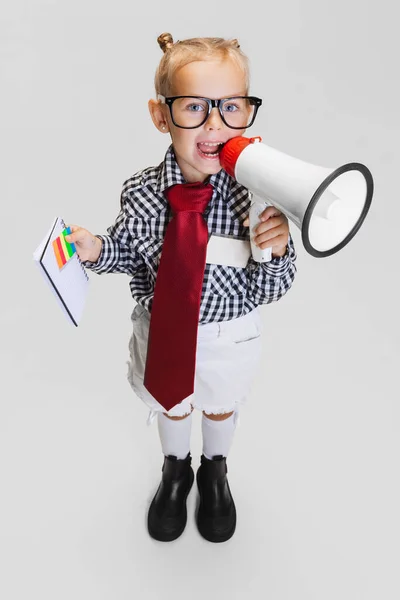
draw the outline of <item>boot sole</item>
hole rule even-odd
[[[187,522],[187,509],[186,505],[187,499],[194,482],[194,472],[191,466],[190,468],[190,483],[186,492],[184,496],[184,500],[183,525],[179,529],[172,533],[168,534],[162,532],[156,531],[152,529],[149,518],[150,513],[154,500],[154,498],[152,502],[149,509],[147,524],[149,533],[152,538],[158,541],[169,542],[174,540],[181,536],[186,526]]]
[[[197,471],[196,480],[197,485],[199,493],[199,501],[196,513],[196,521],[198,530],[202,537],[208,541],[215,543],[219,543],[224,542],[230,539],[233,535],[236,529],[236,509],[234,504],[234,512],[235,518],[232,526],[227,532],[222,535],[215,532],[208,526],[205,524],[204,519],[202,512],[202,499],[201,488],[199,484],[199,471]]]

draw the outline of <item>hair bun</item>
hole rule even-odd
[[[162,33],[159,37],[158,35],[157,41],[160,47],[164,53],[174,45],[172,44],[174,44],[172,35],[169,33]]]

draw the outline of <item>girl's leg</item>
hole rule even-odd
[[[194,480],[194,474],[191,464],[190,446],[191,414],[193,407],[191,407],[191,412],[181,417],[171,417],[164,413],[158,413],[158,424],[164,459],[162,470],[162,478],[157,491],[151,503],[148,514],[148,530],[151,536],[160,541],[172,541],[181,535],[186,525],[187,519],[186,501]]]
[[[208,414],[203,411],[202,423],[203,441],[203,453],[201,457],[201,464],[197,472],[197,483],[200,495],[200,501],[196,519],[199,532],[207,540],[213,542],[224,542],[231,538],[236,528],[236,509],[227,478],[226,458],[232,442],[235,426],[233,412],[221,414]]]
[[[207,459],[211,460],[213,456],[220,455],[227,458],[233,439],[235,428],[233,412],[221,414],[208,414],[203,411],[202,422],[203,450],[203,454]]]
[[[171,455],[175,456],[179,459],[185,459],[190,451],[190,442],[193,406],[190,414],[179,417],[168,416],[166,413],[158,412],[158,428],[163,454],[167,456]]]

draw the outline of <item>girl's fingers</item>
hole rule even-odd
[[[282,214],[283,213],[273,206],[268,206],[260,215],[260,219],[261,221],[266,220],[274,216],[278,216]]]
[[[258,225],[258,228],[260,232],[260,233],[276,228],[274,227],[279,227],[282,223],[282,221],[279,216],[275,217],[270,217],[267,221],[262,223],[263,224]]]
[[[82,229],[78,226],[74,225],[69,225],[70,228],[72,233],[68,235],[66,235],[66,240],[71,243],[77,242],[76,241],[78,236],[72,235],[76,232],[80,229]]]
[[[281,226],[282,227],[275,227],[272,229],[268,231],[262,233],[256,236],[255,239],[256,243],[260,243],[272,240],[277,237],[286,233],[286,231],[285,227]]]

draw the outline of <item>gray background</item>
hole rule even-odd
[[[395,5],[387,0],[368,6],[362,1],[198,2],[59,1],[2,1],[0,28],[1,68],[1,240],[3,249],[1,295],[0,552],[0,593],[3,599],[89,599],[168,598],[241,598],[363,600],[399,598],[399,413],[397,373],[399,366],[398,202],[399,124],[399,43]],[[153,126],[146,106],[153,95],[153,75],[162,54],[155,37],[169,30],[176,40],[194,36],[237,37],[252,63],[252,92],[265,100],[256,124],[249,132],[275,148],[309,162],[332,168],[353,160],[365,163],[375,176],[375,193],[371,211],[357,236],[345,249],[328,259],[313,259],[302,247],[299,229],[290,225],[298,253],[298,274],[292,290],[279,302],[262,308],[264,331],[264,361],[228,459],[229,479],[238,510],[238,531],[227,544],[211,544],[199,537],[193,515],[197,490],[190,493],[188,526],[181,539],[167,545],[149,539],[145,524],[146,510],[160,480],[162,458],[156,426],[146,428],[147,409],[131,391],[125,376],[132,303],[127,275],[91,276],[89,296],[81,325],[75,329],[65,318],[33,262],[31,255],[56,215],[101,234],[117,216],[122,183],[137,170],[161,162],[168,142]],[[196,469],[201,451],[200,414],[193,421],[192,451]]]

